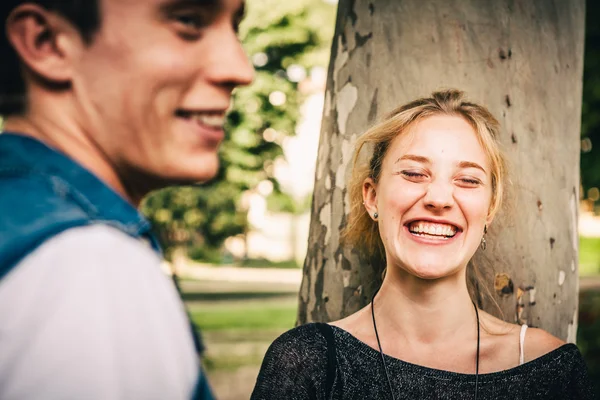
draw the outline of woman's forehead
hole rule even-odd
[[[481,163],[488,162],[489,157],[481,144],[477,134],[469,122],[460,116],[437,115],[435,116],[427,117],[414,123],[392,140],[388,152],[390,161],[394,163],[400,158],[408,154],[419,157],[424,157],[434,161],[438,159],[457,159]]]

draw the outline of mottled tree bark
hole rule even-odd
[[[498,215],[488,232],[486,252],[479,250],[473,260],[489,271],[485,283],[500,305],[506,320],[541,327],[561,338],[574,343],[577,323],[579,147],[584,34],[584,0],[402,0],[340,0],[328,80],[316,175],[308,251],[299,299],[298,323],[333,320],[348,315],[368,303],[380,280],[381,262],[362,259],[351,249],[340,245],[340,230],[344,227],[349,205],[345,189],[355,139],[384,114],[396,106],[441,88],[458,88],[466,91],[470,99],[488,106],[502,124],[502,141],[510,162],[512,184],[507,210]],[[491,302],[479,300],[483,308],[498,315]]]

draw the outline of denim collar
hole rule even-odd
[[[81,208],[87,213],[91,220],[112,225],[130,235],[139,238],[143,237],[149,239],[154,250],[160,251],[157,241],[151,233],[151,224],[137,209],[97,177],[64,154],[36,139],[21,134],[10,132],[0,133],[0,173],[24,175],[28,174],[49,179],[55,191],[69,192]]]

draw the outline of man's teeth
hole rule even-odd
[[[198,122],[204,125],[215,128],[222,128],[224,124],[226,119],[224,115],[213,115],[199,114],[194,115],[194,119]]]
[[[452,237],[456,234],[457,228],[452,225],[435,223],[420,221],[415,221],[410,224],[408,228],[411,233],[418,234],[434,235],[435,236]]]

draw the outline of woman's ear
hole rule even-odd
[[[367,178],[363,183],[362,191],[363,197],[363,203],[367,211],[373,219],[374,213],[378,212],[377,203],[377,198],[376,185],[372,178]]]
[[[69,54],[73,48],[71,41],[80,39],[77,31],[69,23],[66,19],[53,12],[47,10],[43,7],[32,3],[26,3],[15,8],[6,20],[6,34],[9,42],[26,68],[45,81],[56,84],[65,84],[70,81],[72,68],[71,61]]]
[[[485,226],[489,229],[490,226],[494,219],[495,215],[495,213],[488,213],[488,214],[485,221]]]
[[[485,225],[489,228],[493,221],[496,214],[495,212],[490,212],[493,210],[489,209],[491,210],[488,210],[488,214],[486,218],[485,216]]]

